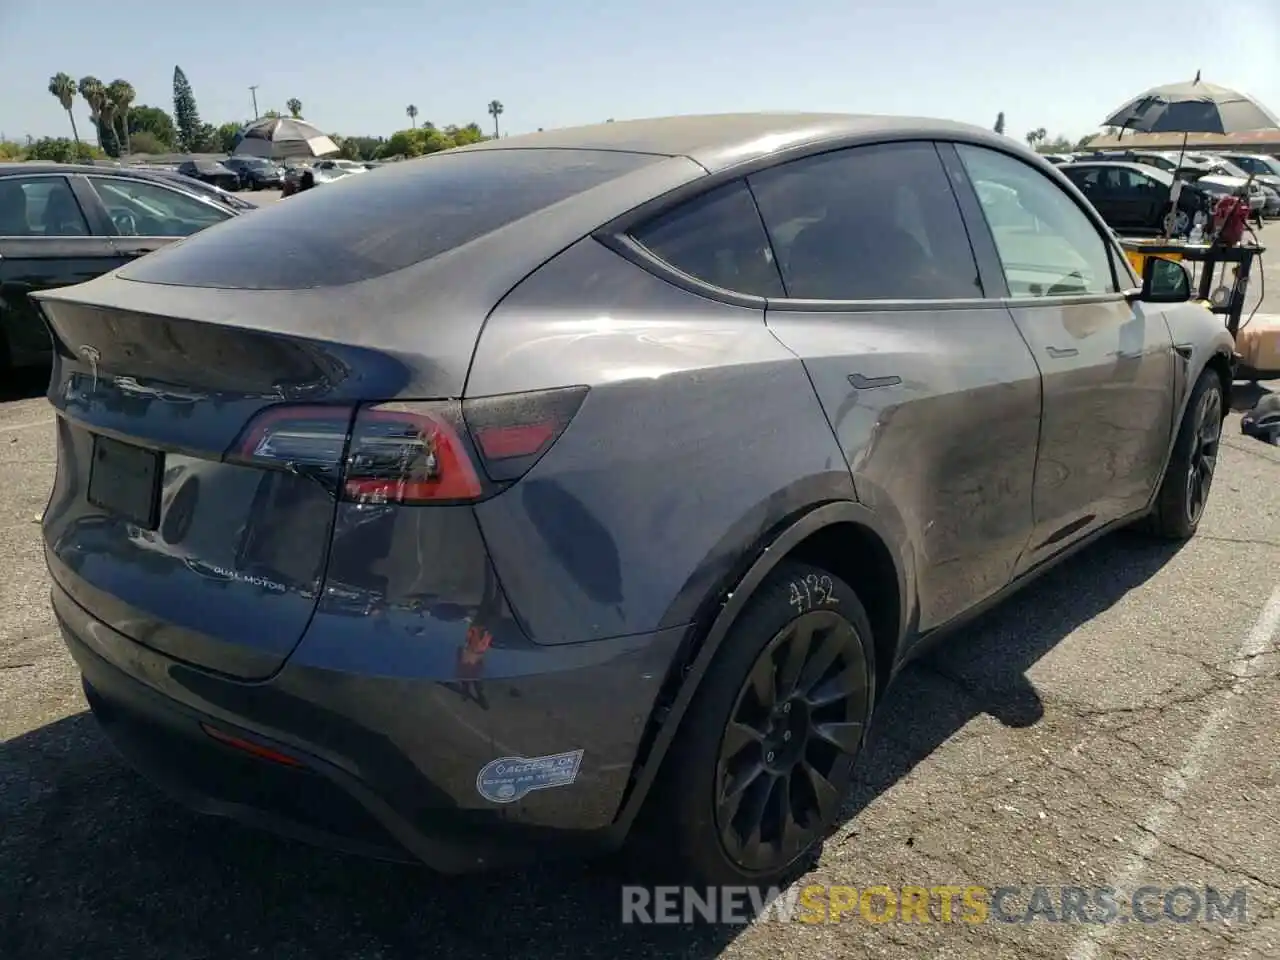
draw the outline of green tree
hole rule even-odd
[[[411,119],[411,128],[416,129],[416,120],[419,114],[417,106],[413,104],[409,104],[405,109],[406,115]]]
[[[221,147],[218,130],[212,124],[202,123],[197,133],[196,142],[193,152],[217,152]]]
[[[136,91],[127,81],[117,78],[110,83],[107,88],[107,94],[116,108],[117,117],[120,127],[124,134],[124,151],[127,155],[131,150],[128,127],[128,116],[132,103],[136,98]]]
[[[998,114],[994,127],[994,132],[1003,135],[1005,132],[1005,115],[1003,111],[998,113]]]
[[[229,154],[234,151],[237,139],[242,128],[238,123],[228,122],[220,125],[214,130],[214,138],[220,150]]]
[[[62,163],[85,162],[101,155],[101,151],[96,151],[89,145],[63,137],[59,138],[46,137],[30,142],[24,151],[27,159],[49,161]]]
[[[1033,148],[1046,139],[1047,135],[1045,128],[1039,127],[1026,133],[1025,137],[1027,144]]]
[[[26,159],[26,150],[22,144],[14,141],[0,140],[0,161],[13,161]]]
[[[283,114],[277,110],[271,109],[266,111],[265,111],[259,119],[275,119],[282,118]]]
[[[1079,151],[1087,149],[1092,142],[1097,138],[1098,134],[1089,134],[1077,140],[1073,149]]]
[[[366,160],[372,160],[377,158],[385,142],[383,138],[364,136],[343,137],[342,143],[343,155],[346,159]],[[351,153],[357,154],[351,157]]]
[[[131,150],[133,154],[164,154],[172,151],[172,146],[163,142],[154,134],[145,130],[131,133]]]
[[[480,142],[486,139],[484,134],[479,125],[473,122],[463,127],[459,127],[451,125],[444,128],[444,133],[458,146],[463,146]]]
[[[97,78],[91,75],[87,75],[79,81],[79,92],[90,108],[91,119],[95,130],[99,148],[105,146],[101,130],[101,115],[102,107],[107,98],[105,85]]]
[[[296,119],[301,118],[303,106],[301,101],[296,98],[290,98],[286,103],[286,107],[289,111],[292,117]]]
[[[495,99],[488,103],[487,111],[493,119],[495,132],[494,136],[496,140],[500,137],[499,126],[499,116],[503,113],[505,108],[501,101]]]
[[[412,157],[421,155],[421,144],[417,137],[416,129],[397,131],[387,138],[380,151],[380,158],[387,158],[399,156]]]
[[[109,157],[119,157],[121,150],[116,125],[118,110],[116,103],[112,100],[109,93],[105,93],[99,108],[99,137],[102,148]]]
[[[354,161],[361,161],[363,158],[359,145],[356,138],[345,138],[331,137],[339,146],[339,151],[338,156],[343,159]]]
[[[70,75],[64,72],[60,72],[49,79],[48,90],[59,102],[62,107],[67,113],[72,127],[73,137],[76,143],[80,142],[73,112],[73,105],[77,90],[76,84]]]
[[[179,141],[182,147],[189,152],[197,152],[203,128],[192,88],[180,66],[175,66],[173,76],[174,117],[178,130]]]
[[[130,109],[128,119],[128,133],[135,138],[139,134],[148,134],[161,144],[170,150],[176,149],[178,145],[177,131],[172,118],[169,113],[160,108],[146,105],[139,105]],[[149,152],[140,150],[135,143],[133,148],[138,152]]]

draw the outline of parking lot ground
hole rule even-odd
[[[34,381],[0,404],[0,903],[0,957],[146,960],[337,957],[370,960],[429,957],[638,958],[840,958],[1270,960],[1280,957],[1280,579],[1280,450],[1240,435],[1238,412],[1229,418],[1212,498],[1198,536],[1178,549],[1123,533],[1101,542],[986,616],[906,673],[885,700],[845,818],[802,885],[1015,887],[983,923],[941,922],[872,922],[858,906],[837,923],[762,922],[749,926],[622,925],[619,877],[604,865],[547,865],[524,873],[452,878],[318,851],[179,809],[125,767],[94,727],[48,608],[38,525],[54,469],[51,417]],[[1149,886],[1140,903],[1158,922],[1063,923],[1062,887],[1117,887],[1120,915],[1129,916],[1129,895]],[[1202,922],[1209,887],[1224,899],[1244,888],[1245,915]],[[1182,922],[1161,917],[1162,893],[1181,886],[1170,902]],[[1270,268],[1272,303],[1280,303],[1280,270]]]

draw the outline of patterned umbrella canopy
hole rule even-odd
[[[233,155],[265,157],[272,159],[283,159],[299,157],[318,157],[338,152],[339,148],[330,137],[314,126],[304,121],[290,118],[263,118],[248,125],[240,132]]]

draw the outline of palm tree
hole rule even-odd
[[[1047,138],[1047,132],[1045,128],[1041,127],[1028,132],[1025,137],[1027,143],[1034,149],[1039,143],[1044,142]]]
[[[68,114],[73,131],[73,137],[77,146],[77,155],[79,151],[79,139],[72,108],[77,90],[75,82],[67,73],[59,72],[49,80],[48,91],[57,98],[61,106]]]
[[[499,117],[504,111],[504,107],[501,101],[494,99],[488,105],[487,112],[493,117],[495,128],[495,139],[499,139]]]
[[[130,106],[136,96],[134,88],[125,80],[117,78],[110,83],[107,88],[108,96],[115,108],[120,127],[124,135],[124,154],[131,153],[131,147],[128,126],[128,118]],[[121,141],[117,137],[117,145]]]
[[[413,129],[416,129],[416,119],[419,115],[419,111],[416,105],[411,104],[406,107],[406,115],[410,118]]]
[[[90,74],[79,80],[79,92],[89,106],[91,113],[91,119],[97,133],[98,147],[104,147],[100,123],[101,109],[106,97],[105,87],[100,80]]]
[[[301,101],[297,98],[291,98],[286,102],[286,106],[292,117],[296,119],[301,118],[303,106]]]
[[[104,128],[110,135],[110,142],[102,142],[102,148],[110,155],[117,158],[120,154],[120,143],[115,126],[115,122],[119,114],[118,107],[108,93],[104,90],[103,97],[99,107],[99,137],[102,141]]]

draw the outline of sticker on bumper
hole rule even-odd
[[[505,757],[490,762],[477,774],[476,789],[484,799],[497,803],[509,803],[521,799],[532,791],[571,785],[576,779],[584,751],[580,750],[533,758]]]

